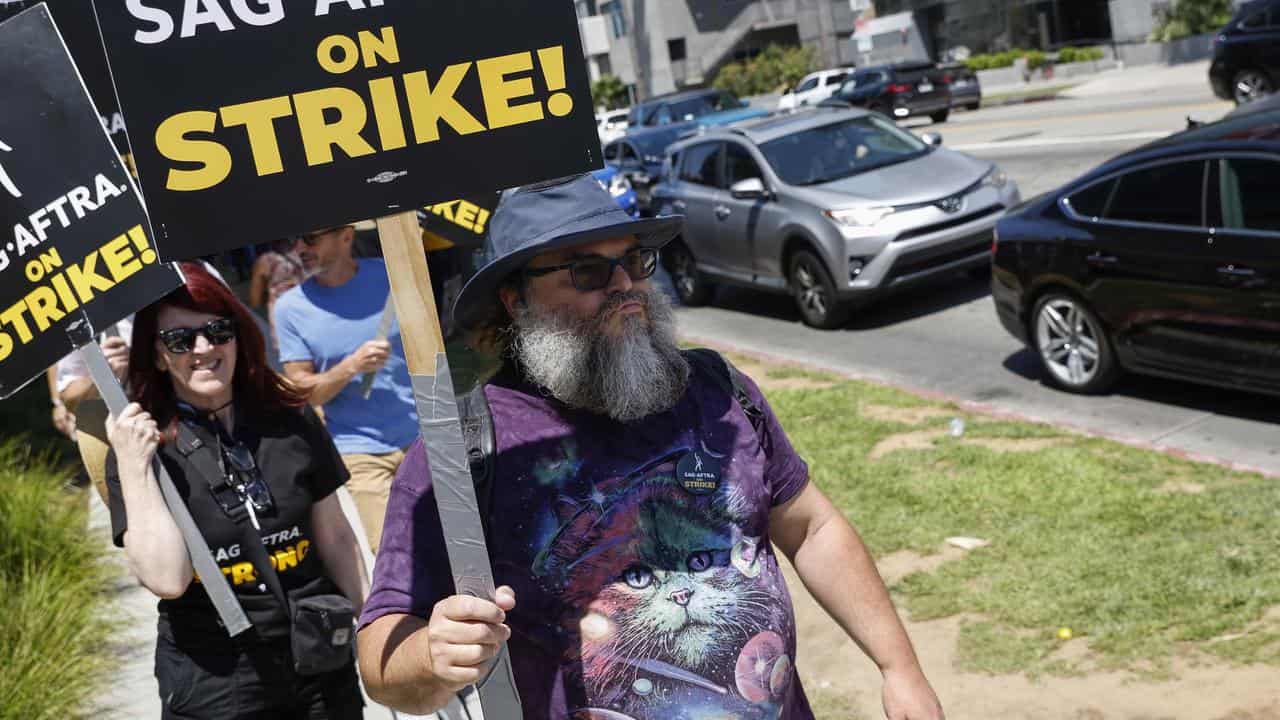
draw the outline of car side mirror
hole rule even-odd
[[[789,95],[794,93],[794,89],[789,87],[783,91],[783,95]]]
[[[749,178],[737,182],[731,186],[730,191],[731,195],[736,199],[767,199],[771,195],[760,178]]]
[[[923,142],[932,147],[940,147],[943,143],[943,138],[941,134],[934,132],[926,132],[921,135],[920,138]]]

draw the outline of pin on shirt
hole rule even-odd
[[[697,450],[692,450],[685,454],[677,463],[676,472],[677,479],[687,492],[696,495],[708,495],[714,493],[718,488],[721,481],[721,465],[717,459],[704,452]]]

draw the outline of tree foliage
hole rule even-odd
[[[592,84],[591,91],[594,106],[598,108],[603,107],[610,110],[625,107],[628,100],[628,93],[625,84],[617,77],[610,74],[602,75],[599,80]]]
[[[1232,0],[1176,0],[1171,7],[1162,11],[1161,16],[1149,39],[1155,42],[1168,42],[1195,35],[1213,32],[1227,24],[1232,16]]]
[[[721,68],[713,82],[714,87],[732,92],[741,97],[779,92],[794,86],[806,75],[814,70],[817,64],[817,58],[813,48],[807,47],[770,45],[754,58],[727,64]]]

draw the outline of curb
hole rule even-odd
[[[941,392],[890,381],[880,376],[791,359],[717,340],[681,333],[680,340],[727,352],[732,352],[765,363],[832,374],[848,379],[866,382],[903,391],[924,399],[952,404],[963,410],[996,418],[1051,426],[1083,437],[1110,440],[1133,448],[1157,452],[1188,461],[1213,465],[1237,472],[1253,473],[1268,478],[1280,478],[1280,472],[1237,462],[1227,459],[1179,449],[1143,439],[1119,434],[1102,432],[1070,423],[1051,420],[1031,414],[1004,409],[987,402],[963,399]]]

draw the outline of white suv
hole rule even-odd
[[[846,67],[819,71],[805,76],[794,89],[788,89],[779,101],[778,110],[783,111],[793,110],[803,106],[816,105],[832,96],[839,89],[846,78],[854,72],[855,67]]]

